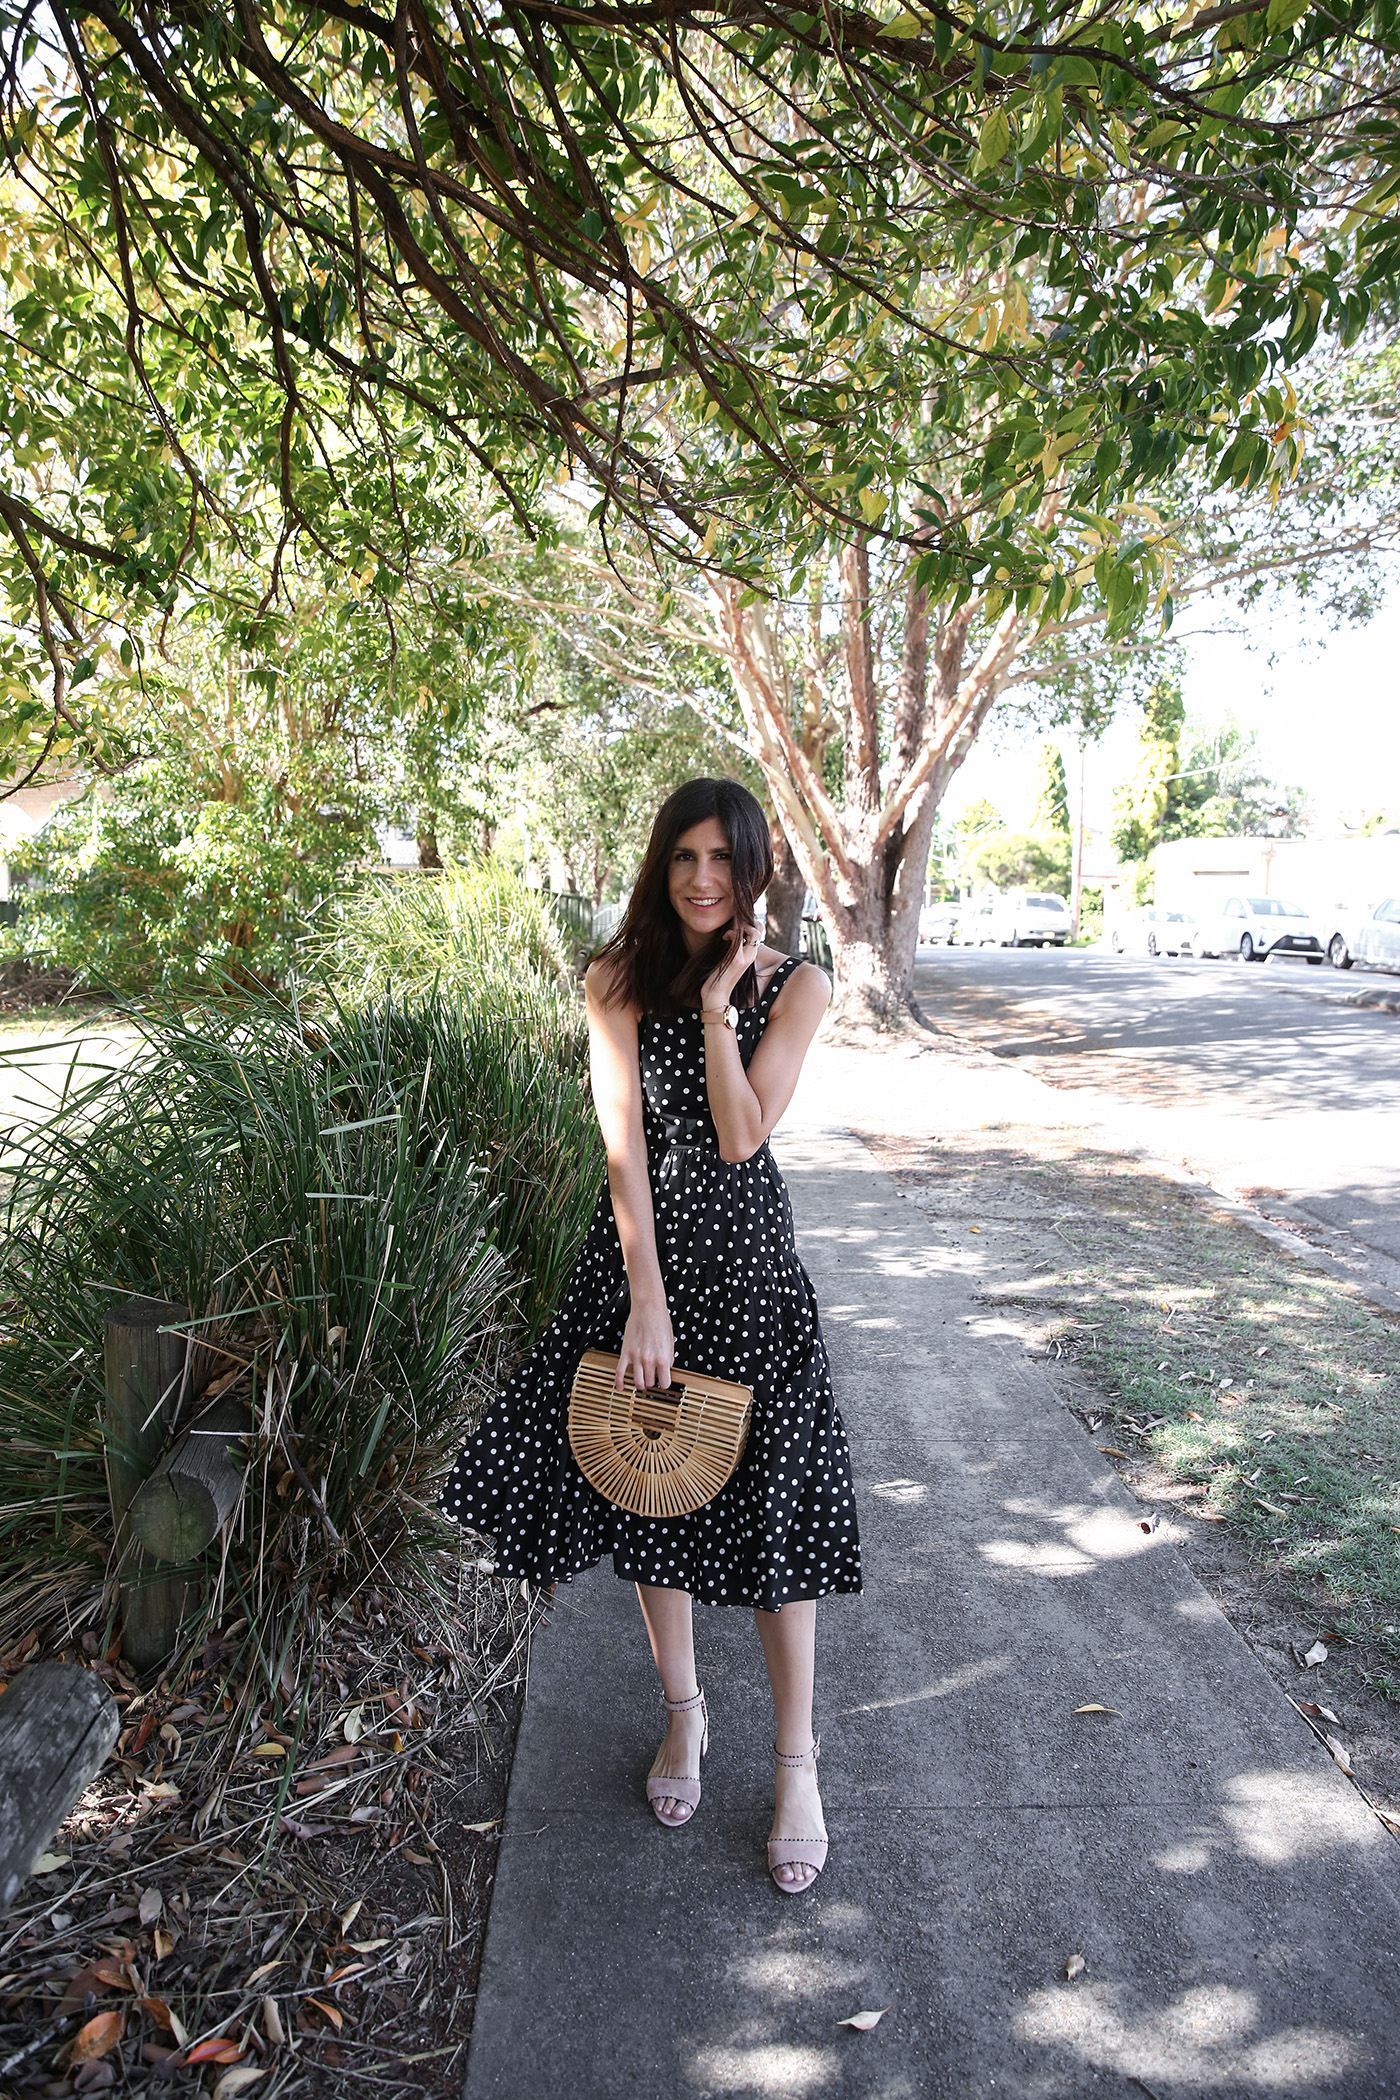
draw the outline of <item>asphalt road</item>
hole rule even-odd
[[[1347,1242],[1378,1257],[1392,1289],[1400,1256],[1400,1014],[1336,1003],[1355,993],[1400,992],[1400,977],[1335,973],[1285,959],[1252,966],[1231,962],[1116,957],[1103,950],[979,950],[939,947],[921,949],[915,987],[930,1020],[973,1038],[1077,1096],[1087,1118],[1285,1219],[1291,1211],[1317,1229],[1308,1236],[1345,1259]]]

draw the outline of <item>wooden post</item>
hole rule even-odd
[[[44,1661],[22,1671],[0,1699],[0,1911],[7,1910],[60,1823],[103,1764],[117,1737],[120,1717],[110,1691],[92,1671],[71,1663]]]
[[[185,1335],[160,1330],[189,1320],[188,1307],[135,1294],[109,1307],[105,1322],[104,1365],[107,1405],[104,1434],[109,1492],[121,1585],[123,1653],[137,1671],[152,1670],[174,1651],[185,1612],[187,1584],[181,1580],[155,1575],[135,1540],[127,1517],[131,1502],[164,1449],[186,1383],[188,1350]]]
[[[217,1400],[179,1437],[133,1497],[127,1518],[132,1533],[146,1551],[161,1561],[179,1563],[191,1561],[209,1545],[235,1508],[245,1482],[239,1444],[250,1432],[250,1409],[247,1401],[229,1397]]]

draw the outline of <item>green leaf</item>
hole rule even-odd
[[[1004,109],[997,107],[990,111],[983,121],[979,135],[977,163],[980,170],[996,164],[1007,154],[1011,141],[1010,122]]]
[[[1266,27],[1271,32],[1292,28],[1308,11],[1312,0],[1271,0],[1267,10]]]

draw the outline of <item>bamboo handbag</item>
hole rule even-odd
[[[568,1418],[569,1441],[582,1474],[608,1501],[642,1517],[669,1518],[689,1514],[712,1500],[727,1482],[744,1453],[752,1415],[753,1390],[738,1384],[676,1368],[668,1391],[638,1390],[630,1381],[621,1393],[615,1388],[619,1356],[591,1349],[583,1354],[571,1391]]]

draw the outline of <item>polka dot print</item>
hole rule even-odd
[[[780,1609],[784,1603],[861,1590],[860,1551],[847,1441],[834,1399],[813,1287],[797,1256],[787,1193],[767,1145],[741,1164],[722,1161],[704,1084],[704,1025],[698,1011],[642,1020],[639,1033],[645,1128],[659,1258],[681,1366],[752,1386],[755,1410],[745,1455],[719,1496],[688,1516],[656,1521],[607,1503],[579,1471],[567,1439],[568,1395],[584,1349],[619,1350],[629,1307],[628,1286],[606,1182],[554,1321],[490,1407],[447,1481],[441,1504],[447,1517],[494,1538],[500,1573],[542,1584],[564,1581],[610,1554],[618,1577],[690,1592],[701,1603]],[[790,957],[777,968],[760,1002],[739,1015],[738,1044],[747,1068],[784,982],[800,962]]]

